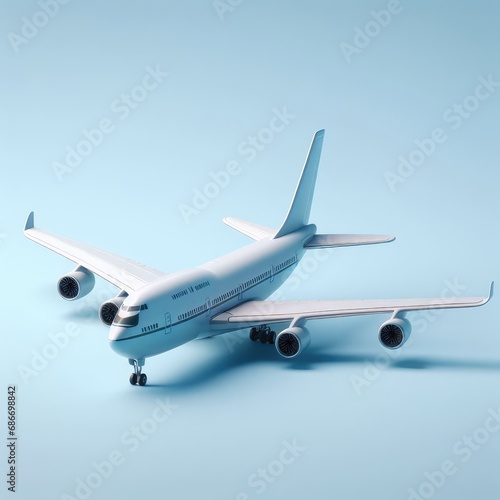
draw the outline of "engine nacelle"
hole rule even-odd
[[[379,330],[379,340],[383,346],[389,349],[397,349],[403,346],[411,335],[411,324],[406,318],[394,317],[382,324]]]
[[[277,335],[275,343],[278,353],[285,358],[293,358],[297,356],[309,346],[310,342],[310,331],[303,327],[292,327],[284,330]]]
[[[93,288],[95,284],[95,278],[93,273],[81,266],[79,266],[72,272],[61,277],[58,282],[57,287],[59,295],[66,300],[75,300],[86,296]]]
[[[126,297],[125,295],[112,298],[108,300],[101,305],[99,309],[99,317],[103,323],[107,326],[111,326],[116,315],[118,311]]]

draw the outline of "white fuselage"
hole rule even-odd
[[[126,298],[110,329],[109,338],[112,349],[119,354],[130,359],[141,359],[165,352],[194,339],[221,334],[235,329],[228,325],[227,329],[210,327],[212,318],[242,302],[265,299],[284,283],[304,254],[304,245],[316,232],[315,225],[308,225],[302,229],[278,239],[266,239],[258,241],[193,269],[173,273],[137,291]]]

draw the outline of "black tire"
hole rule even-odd
[[[139,377],[139,385],[141,386],[145,386],[147,382],[147,377],[145,373],[142,373]]]
[[[131,385],[136,385],[138,380],[137,375],[134,373],[132,373],[129,378]]]
[[[276,332],[272,331],[271,331],[268,336],[268,343],[270,344],[274,344],[276,339]]]
[[[258,340],[259,340],[259,333],[257,329],[253,327],[250,331],[250,340],[254,342]]]
[[[268,333],[264,330],[260,332],[259,339],[262,344],[264,344],[268,342]]]

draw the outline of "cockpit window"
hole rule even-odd
[[[136,315],[125,317],[121,317],[118,315],[116,315],[113,324],[119,326],[126,327],[130,327],[137,326],[139,322],[139,316],[137,313]]]
[[[141,307],[142,306],[127,306],[122,304],[121,309],[126,312],[135,312],[140,311]]]
[[[127,312],[139,312],[137,311],[148,309],[148,308],[147,304],[129,306],[122,304],[121,309],[122,311]]]

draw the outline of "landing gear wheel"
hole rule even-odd
[[[259,339],[262,344],[264,344],[268,342],[268,335],[267,331],[264,330],[260,332],[260,334]]]
[[[272,331],[268,334],[268,343],[270,344],[274,344],[276,339],[276,332]]]
[[[258,340],[259,338],[259,334],[258,330],[254,327],[250,329],[250,340],[254,342]]]
[[[145,363],[144,357],[139,359],[129,359],[129,364],[134,367],[134,372],[130,376],[129,380],[132,385],[137,385],[137,383],[142,386],[146,385],[147,379],[146,375],[142,373],[142,368]]]

